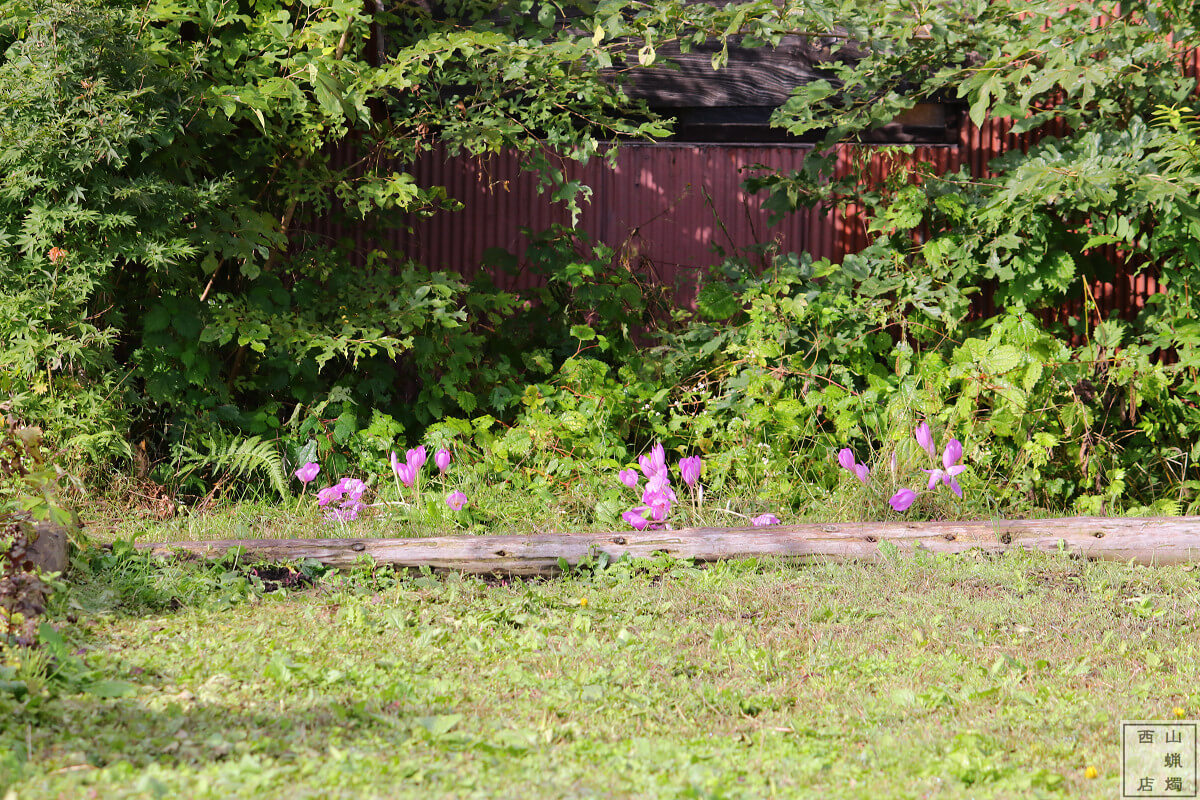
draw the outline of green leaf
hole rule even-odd
[[[144,318],[145,330],[148,332],[156,332],[165,330],[170,323],[172,314],[163,304],[159,303],[151,307]]]
[[[991,105],[992,93],[1003,96],[999,75],[992,75],[983,84],[976,98],[970,105],[969,114],[971,120],[976,127],[981,127],[986,118]]]
[[[575,325],[570,328],[571,336],[582,341],[589,341],[595,339],[596,335],[594,329],[587,325]]]
[[[701,288],[696,301],[696,306],[699,313],[706,319],[715,321],[727,319],[737,313],[741,307],[733,292],[727,283],[721,282],[708,282]]]
[[[988,353],[984,362],[984,369],[995,375],[1002,375],[1014,369],[1022,363],[1023,357],[1022,352],[1012,345],[1002,345],[995,348]]]

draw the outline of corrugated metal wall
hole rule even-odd
[[[679,287],[677,298],[686,303],[694,295],[695,277],[706,266],[720,262],[723,255],[751,245],[776,241],[783,250],[809,249],[814,255],[834,257],[841,252],[834,226],[819,212],[796,213],[772,227],[760,205],[763,199],[740,188],[751,165],[761,164],[772,170],[797,170],[809,148],[805,146],[629,144],[620,148],[613,164],[601,157],[583,166],[573,161],[562,164],[568,179],[581,181],[592,188],[591,201],[585,204],[576,228],[617,250],[617,260],[655,283]],[[407,228],[396,228],[377,246],[436,268],[444,268],[474,276],[487,249],[495,246],[520,254],[524,252],[523,227],[539,232],[555,224],[569,225],[570,216],[565,207],[540,193],[536,176],[522,170],[521,156],[507,152],[484,159],[447,157],[442,151],[425,154],[410,169],[419,184],[446,186],[449,195],[465,204],[462,211],[447,211],[428,218],[410,218]],[[523,271],[515,276],[497,273],[494,278],[503,288],[528,288],[536,278]],[[362,247],[355,231],[322,221],[312,232],[334,238],[350,236]]]
[[[698,272],[736,250],[775,241],[782,251],[803,251],[836,260],[867,245],[865,222],[854,207],[832,214],[817,210],[797,213],[770,227],[761,197],[748,194],[740,187],[752,164],[785,171],[797,168],[810,148],[802,145],[663,144],[624,144],[612,165],[602,158],[585,165],[565,162],[564,173],[592,187],[593,193],[577,228],[618,250],[618,262],[663,285],[677,287],[677,302],[692,302]],[[434,267],[475,275],[485,250],[496,246],[519,254],[523,252],[522,227],[538,230],[570,222],[566,210],[538,192],[536,176],[522,171],[519,155],[503,154],[485,159],[451,158],[435,150],[410,167],[419,185],[444,185],[452,197],[464,202],[464,210],[409,220],[409,226],[391,231],[385,242],[372,243]],[[932,163],[940,171],[968,164],[974,176],[985,176],[990,159],[1012,148],[1027,149],[1042,132],[1012,136],[1010,120],[993,120],[978,128],[964,121],[957,144],[916,147],[912,158]],[[1107,256],[1118,267],[1114,280],[1089,286],[1101,314],[1133,315],[1147,297],[1160,290],[1152,271],[1126,264],[1122,254],[1110,249]],[[350,236],[363,248],[362,233],[324,221],[314,226],[313,233],[335,238]],[[507,288],[529,288],[537,278],[522,271],[515,276],[496,274],[496,283]],[[868,170],[873,180],[882,180],[888,168],[882,159],[874,156]],[[1200,52],[1190,51],[1182,65],[1188,74],[1197,75]],[[839,170],[852,168],[851,147],[838,149]],[[1078,302],[1061,310],[1064,317],[1080,314]]]

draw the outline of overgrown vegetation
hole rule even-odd
[[[49,461],[42,445],[42,431],[18,424],[11,416],[0,417],[0,653],[13,646],[29,646],[35,642],[37,626],[51,587],[36,565],[31,550],[39,535],[36,523],[48,521],[63,526],[71,524],[71,517],[62,507],[60,497],[61,490],[58,471]]]
[[[772,497],[802,514],[847,489],[831,453],[848,444],[882,475],[892,455],[913,456],[912,429],[921,419],[965,444],[964,489],[987,494],[997,514],[1044,508],[1092,513],[1181,513],[1200,503],[1195,303],[1199,126],[1188,104],[1195,82],[1179,70],[1179,55],[1198,44],[1195,7],[1167,1],[1115,10],[1101,4],[974,2],[968,8],[885,2],[825,4],[472,3],[388,6],[368,15],[361,3],[125,4],[111,0],[7,1],[0,9],[0,388],[21,420],[39,423],[94,483],[112,466],[145,480],[154,497],[201,498],[253,486],[283,495],[283,475],[312,460],[333,480],[350,472],[386,474],[388,452],[421,442],[472,453],[478,480],[532,495],[583,494],[586,524],[610,521],[603,476],[659,440],[675,455],[704,454],[707,482],[719,493]],[[564,180],[561,158],[597,158],[606,139],[663,135],[671,125],[628,101],[604,69],[658,60],[661,48],[729,37],[767,46],[789,31],[830,31],[835,25],[859,56],[833,46],[825,66],[831,79],[801,86],[775,119],[793,133],[824,131],[824,146],[855,150],[861,170],[835,175],[833,154],[814,152],[799,173],[755,178],[778,214],[811,204],[859,206],[873,242],[838,265],[776,252],[729,260],[705,282],[696,312],[674,311],[582,230],[532,233],[527,266],[544,275],[544,288],[518,294],[414,264],[405,253],[361,252],[305,234],[307,222],[326,213],[379,226],[403,224],[404,214],[449,213],[457,201],[396,167],[434,146],[469,155],[516,149],[562,203],[587,202],[587,189]],[[867,151],[852,144],[858,132],[885,124],[920,101],[960,97],[974,123],[1009,115],[1023,131],[1062,119],[1061,133],[996,160],[989,175],[938,174],[900,149]],[[1153,272],[1168,290],[1130,319],[1101,319],[1086,287],[1110,274],[1113,255]],[[863,183],[871,158],[894,162],[893,177],[879,186]],[[886,494],[866,492],[859,514],[887,515]],[[986,318],[971,303],[987,288],[1001,310]],[[977,507],[916,506],[931,517],[979,512]],[[1066,321],[1052,311],[1079,297],[1084,312]],[[491,269],[514,268],[512,256],[491,254]]]

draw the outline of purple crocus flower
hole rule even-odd
[[[956,463],[961,459],[963,450],[961,443],[956,439],[951,439],[947,444],[943,452],[942,462],[943,469],[928,469],[922,470],[930,475],[928,489],[933,491],[939,480],[949,487],[959,498],[964,497],[961,487],[954,478],[966,470],[966,466]]]
[[[750,519],[753,527],[761,527],[781,524],[779,519],[774,514],[766,513]]]
[[[366,483],[362,480],[351,478],[346,478],[342,480],[342,488],[351,501],[357,501],[361,498],[367,487]]]
[[[650,509],[643,507],[636,507],[636,508],[623,512],[622,515],[623,520],[636,530],[642,531],[649,525],[649,521],[642,515]]]
[[[916,492],[907,488],[901,488],[890,498],[889,502],[893,509],[898,512],[904,512],[910,507],[918,496]]]
[[[318,464],[314,462],[310,462],[305,464],[293,473],[302,483],[307,484],[311,482],[320,473],[320,468]]]
[[[853,451],[849,448],[844,448],[837,453],[838,462],[841,467],[851,472],[865,485],[868,481],[869,469],[865,464],[857,464]]]
[[[699,478],[702,468],[702,459],[698,456],[684,458],[679,461],[679,468],[683,482],[690,487],[694,486]]]
[[[449,450],[442,447],[441,449],[437,450],[434,456],[434,462],[441,473],[444,473],[447,469],[451,461],[451,454]]]
[[[922,422],[917,427],[914,434],[917,442],[929,455],[933,459],[936,455],[936,448],[927,422]]]
[[[665,474],[657,474],[647,481],[643,494],[643,503],[651,503],[651,498],[657,496],[661,496],[667,499],[671,503],[675,502],[677,498],[676,494],[670,485],[669,480]]]
[[[403,484],[407,487],[411,487],[415,481],[418,468],[410,463],[404,462],[400,462],[395,453],[391,453],[391,466],[396,475]]]
[[[666,518],[670,511],[672,503],[677,500],[676,494],[670,486],[665,473],[655,475],[648,480],[642,496],[642,503],[647,506],[654,520],[660,522]]]
[[[448,506],[455,511],[459,511],[465,506],[468,501],[467,495],[459,491],[455,491],[447,496],[445,501]]]
[[[650,513],[653,520],[657,522],[661,522],[669,515],[672,502],[665,494],[654,494],[647,497],[643,497],[643,501],[648,504]]]
[[[406,463],[418,471],[426,461],[426,451],[424,446],[418,446],[417,448],[409,449],[406,453]]]
[[[356,520],[362,508],[366,505],[355,497],[351,497],[340,504],[339,508],[335,509],[328,509],[325,514],[327,519],[343,522]]]
[[[652,448],[649,456],[639,456],[639,464],[645,477],[650,478],[656,475],[667,471],[664,448],[660,443],[656,443]]]
[[[318,505],[323,507],[330,503],[341,499],[345,492],[342,481],[332,486],[326,488],[319,491],[317,497]]]
[[[953,437],[946,445],[943,454],[943,467],[948,470],[959,462],[962,456],[963,450],[961,442]]]
[[[619,471],[618,476],[619,480],[625,485],[630,488],[636,488],[638,483],[638,474],[635,470],[629,469]]]

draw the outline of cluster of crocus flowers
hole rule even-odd
[[[623,513],[622,518],[636,530],[643,530],[652,525],[658,528],[666,519],[678,497],[670,483],[670,474],[666,463],[665,450],[661,444],[655,443],[649,455],[639,456],[639,466],[647,481],[642,492],[641,504]],[[682,478],[689,487],[694,487],[699,478],[702,464],[698,456],[681,460],[679,466]],[[628,469],[618,472],[618,479],[629,488],[638,489],[639,479],[636,471]]]
[[[664,449],[661,444],[656,443],[648,455],[638,456],[639,467],[646,480],[642,493],[641,504],[621,514],[622,519],[637,531],[662,527],[677,499],[677,495],[672,487]],[[699,481],[703,468],[703,462],[700,456],[691,456],[680,459],[678,466],[679,475],[691,494],[694,505],[698,508],[703,489]],[[640,480],[638,470],[626,469],[618,472],[619,481],[631,489],[639,489]],[[752,518],[750,523],[756,527],[780,524],[780,520],[773,514],[766,513]]]
[[[345,522],[356,519],[360,511],[365,506],[361,499],[367,488],[366,482],[353,478],[344,478],[336,484],[321,490],[318,494],[318,506],[327,507],[337,503],[337,508],[327,508],[326,513],[327,518]]]
[[[426,462],[427,457],[424,445],[419,447],[407,450],[405,462],[400,462],[395,452],[390,453],[390,461],[392,469],[397,479],[406,487],[412,487],[416,484],[421,466]]]
[[[419,500],[419,480],[421,467],[427,462],[427,451],[423,445],[406,451],[405,459],[402,463],[394,452],[390,454],[391,466],[398,482],[409,488],[415,487],[416,496]],[[449,449],[441,448],[434,453],[433,461],[440,474],[444,474],[450,465],[452,457]],[[455,511],[461,510],[466,504],[468,500],[467,496],[459,490],[449,494],[445,499],[446,504]]]
[[[966,466],[959,463],[963,454],[963,447],[959,440],[952,438],[946,444],[942,452],[940,468],[923,469],[929,476],[927,491],[934,491],[940,482],[961,498],[964,494],[956,479],[965,470]],[[914,437],[921,448],[926,451],[932,460],[937,458],[937,449],[927,423],[923,422],[915,429]],[[900,488],[888,502],[898,512],[906,511],[919,496],[918,492],[908,488]]]
[[[321,490],[317,496],[319,506],[326,507],[326,517],[343,522],[357,519],[359,512],[367,505],[361,500],[368,487],[364,481],[353,478],[344,478],[336,484]],[[390,464],[397,481],[397,487],[415,488],[419,500],[420,471],[428,459],[426,447],[419,446],[406,451],[404,462],[400,460],[394,451],[390,455]],[[306,486],[320,473],[320,466],[314,462],[310,462],[297,469],[294,474]],[[434,453],[433,461],[443,475],[451,464],[452,456],[448,449],[440,448]],[[446,495],[445,502],[452,510],[459,511],[469,502],[467,496],[459,490]]]

